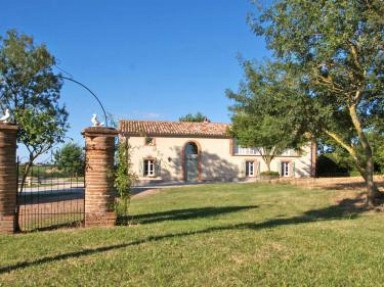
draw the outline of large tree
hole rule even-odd
[[[266,164],[269,173],[271,170],[270,166],[273,159],[288,149],[294,149],[298,150],[306,143],[310,140],[307,135],[300,130],[299,125],[293,123],[294,119],[287,120],[291,113],[295,114],[296,110],[288,104],[289,95],[286,95],[286,90],[280,87],[282,75],[277,76],[281,72],[276,65],[258,66],[249,61],[244,61],[243,65],[245,73],[245,81],[241,83],[239,91],[236,93],[230,90],[227,91],[227,96],[231,99],[235,100],[235,104],[229,109],[233,112],[232,119],[233,124],[230,129],[230,133],[236,138],[238,144],[245,147],[252,147],[256,149],[263,159]]]
[[[32,37],[17,33],[14,29],[7,32],[6,38],[0,40],[0,110],[4,112],[7,109],[11,110],[12,118],[12,122],[17,124],[20,128],[18,138],[18,142],[24,145],[29,153],[28,162],[26,166],[25,177],[27,174],[28,170],[38,156],[48,151],[55,144],[63,141],[64,135],[67,129],[67,112],[64,107],[59,105],[60,91],[62,84],[60,76],[54,73],[52,68],[55,64],[55,59],[49,52],[45,45],[35,45]]]
[[[286,120],[298,125],[297,129],[311,133],[317,136],[327,137],[347,151],[351,156],[357,169],[366,182],[369,202],[374,205],[381,195],[373,178],[373,161],[371,145],[367,136],[367,132],[383,124],[384,89],[384,6],[381,0],[345,0],[335,1],[321,0],[317,1],[301,0],[277,0],[269,7],[256,13],[248,19],[256,35],[265,37],[268,48],[272,50],[275,64],[280,65],[280,72],[276,74],[281,83],[279,86],[287,96],[287,102],[297,110],[294,116],[290,115]],[[268,100],[272,103],[276,100],[271,95]],[[289,115],[289,107],[284,113]]]

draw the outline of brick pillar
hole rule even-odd
[[[116,220],[116,215],[114,211],[114,206],[116,193],[113,186],[114,182],[114,171],[113,173],[114,161],[115,138],[118,134],[117,129],[102,127],[92,127],[84,129],[82,134],[85,137],[86,145],[85,190],[85,226],[105,226],[114,225]]]
[[[17,191],[17,181],[16,158],[16,140],[18,127],[14,125],[0,123],[0,233],[13,233],[15,230],[15,214]]]

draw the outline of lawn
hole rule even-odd
[[[381,286],[384,281],[384,248],[383,215],[354,206],[355,200],[347,199],[338,204],[343,195],[343,191],[307,190],[287,185],[222,184],[170,189],[147,196],[134,197],[130,207],[133,225],[129,227],[74,229],[0,236],[0,286],[306,286]]]

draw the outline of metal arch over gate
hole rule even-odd
[[[18,230],[22,232],[27,232],[31,231],[53,229],[61,227],[72,227],[83,226],[85,217],[84,200],[85,194],[84,171],[84,166],[82,166],[82,172],[77,172],[71,168],[61,169],[53,164],[53,151],[49,160],[44,163],[36,164],[31,167],[27,175],[23,173],[25,167],[22,163],[18,163],[18,185],[16,215],[16,225]],[[26,177],[23,185],[22,181],[22,177]]]

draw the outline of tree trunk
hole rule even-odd
[[[271,161],[269,160],[266,161],[267,169],[267,170],[270,175],[271,170],[270,165],[271,165]]]
[[[377,185],[375,184],[373,176],[374,172],[374,166],[372,156],[371,157],[367,159],[367,161],[364,178],[367,186],[367,201],[370,206],[376,206],[380,204],[381,193],[378,189]]]
[[[269,156],[265,156],[263,157],[267,167],[267,171],[269,175],[271,171],[271,164],[273,157],[272,157],[268,155]]]
[[[357,165],[360,172],[364,178],[367,186],[367,200],[369,205],[374,206],[380,204],[380,200],[381,194],[378,189],[374,181],[373,175],[374,173],[374,168],[372,150],[369,142],[366,136],[357,112],[357,105],[361,97],[361,93],[362,92],[358,91],[355,96],[356,102],[349,107],[349,111],[351,118],[353,124],[357,132],[362,147],[364,151],[364,157],[365,157],[363,161],[365,166],[362,169],[361,159],[357,157],[355,160]]]

